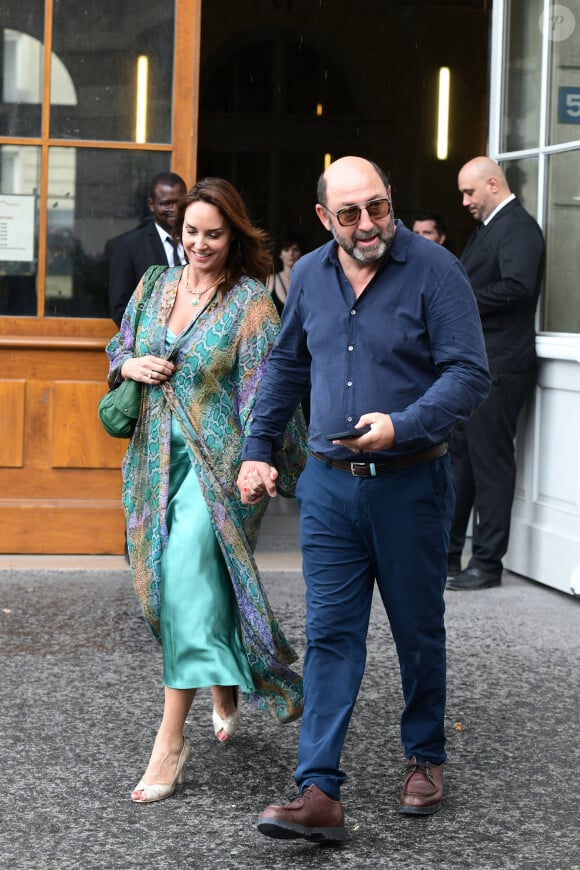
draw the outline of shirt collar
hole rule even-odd
[[[163,245],[168,254],[173,248],[173,243],[171,240],[171,234],[156,222],[154,222],[155,229],[156,229]],[[176,250],[179,258],[182,262],[186,259],[181,241],[178,241]],[[167,261],[171,263],[171,260]]]
[[[482,222],[484,226],[487,226],[491,220],[495,217],[498,212],[502,209],[510,202],[515,199],[515,195],[516,194],[512,193],[507,197],[498,205],[495,208]]]
[[[156,221],[154,224],[157,231],[162,242],[165,243],[168,236],[171,237],[171,233],[166,230],[160,226]]]

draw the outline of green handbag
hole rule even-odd
[[[129,379],[121,381],[119,386],[112,389],[100,399],[98,407],[98,416],[106,432],[113,437],[120,438],[130,438],[134,430],[140,414],[142,398],[143,385],[139,382]],[[138,307],[138,313],[139,317],[146,301],[160,275],[166,270],[168,266],[153,266],[145,273],[142,299]],[[136,335],[139,319],[135,322],[135,333]]]
[[[111,390],[100,399],[98,407],[99,418],[104,428],[109,435],[118,438],[130,438],[133,432],[140,414],[142,395],[142,384],[130,379],[126,379],[116,388]]]

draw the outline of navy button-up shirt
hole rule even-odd
[[[243,458],[268,461],[294,409],[311,383],[310,449],[336,459],[352,459],[352,451],[328,441],[327,434],[353,427],[363,413],[378,412],[390,414],[397,442],[392,449],[356,457],[374,460],[413,452],[445,440],[456,422],[467,418],[488,394],[490,381],[480,321],[473,291],[461,264],[448,250],[409,231],[399,220],[391,248],[377,272],[357,300],[339,262],[334,240],[299,259],[293,270],[279,338],[270,356],[243,449]]]

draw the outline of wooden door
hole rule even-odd
[[[120,464],[128,442],[110,438],[103,430],[97,416],[97,402],[106,389],[107,360],[103,349],[115,329],[113,322],[100,320],[62,320],[1,318],[0,327],[0,553],[122,554],[124,546],[124,522],[120,497],[121,487]]]
[[[161,9],[163,26],[149,29],[146,50],[152,58],[173,56],[171,135],[158,141],[118,139],[114,122],[100,136],[94,107],[76,96],[100,84],[99,57],[110,60],[110,45],[103,42],[106,31],[85,32],[85,15],[68,16],[51,0],[41,0],[20,15],[20,4],[13,0],[8,5],[8,19],[13,12],[15,35],[43,74],[23,77],[26,99],[14,95],[2,104],[8,120],[0,133],[0,194],[34,196],[34,213],[27,225],[34,250],[18,261],[29,295],[3,298],[0,286],[0,312],[0,552],[31,554],[122,554],[124,547],[120,465],[128,442],[112,439],[103,431],[97,416],[97,402],[106,389],[107,360],[103,349],[117,327],[103,316],[107,305],[94,314],[88,302],[105,241],[134,225],[132,216],[114,196],[119,173],[129,192],[138,189],[143,165],[151,166],[149,177],[169,167],[189,181],[195,179],[198,99],[201,0],[180,0]],[[61,264],[56,293],[49,232],[81,227],[87,267],[79,275],[74,264]],[[114,57],[123,73],[109,104],[131,115],[129,70],[134,62],[132,46]],[[151,115],[160,99],[158,90],[143,91]],[[71,118],[63,110],[77,113],[73,132],[61,138]],[[5,275],[12,275],[12,260],[3,249],[0,265],[8,262]],[[14,243],[17,254],[26,249],[19,236]],[[92,65],[77,53],[79,44],[92,60]],[[76,308],[66,306],[73,298],[86,300]],[[109,4],[102,4],[103,14],[114,15]],[[14,61],[13,91],[17,91],[17,69]],[[113,230],[110,219],[120,219],[121,225]],[[108,106],[104,116],[115,122]],[[0,232],[0,248],[7,240]],[[161,17],[151,8],[156,23]],[[6,135],[13,126],[17,133]]]

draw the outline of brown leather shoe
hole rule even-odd
[[[428,761],[418,762],[413,755],[408,761],[407,766],[403,769],[404,775],[403,787],[400,798],[399,811],[401,813],[416,815],[429,815],[434,813],[439,809],[443,795],[443,766],[435,765]]]
[[[270,837],[284,839],[302,838],[314,842],[340,841],[345,839],[344,816],[340,800],[332,800],[314,784],[303,788],[301,793],[284,806],[270,805],[264,811],[257,824],[257,829],[263,834]]]

